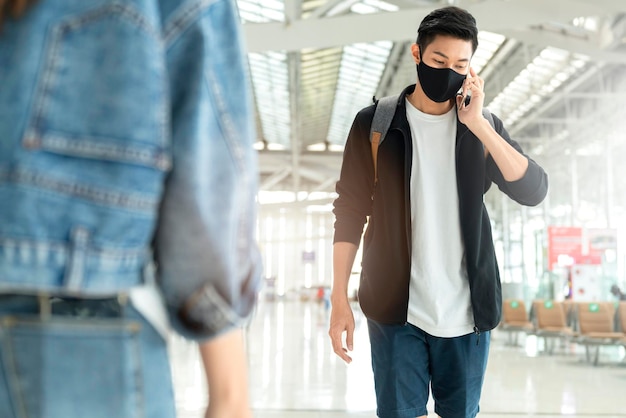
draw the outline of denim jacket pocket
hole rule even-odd
[[[73,292],[112,292],[138,284],[142,278],[144,265],[150,262],[148,251],[155,227],[166,174],[172,165],[168,81],[158,15],[140,3],[95,0],[88,2],[63,2],[63,6],[52,7],[42,21],[48,29],[45,38],[40,45],[42,52],[25,129],[11,165],[0,167],[0,182],[9,185],[0,189],[0,217],[11,220],[0,225],[0,282],[8,283],[10,288],[45,287],[52,291],[69,288]],[[86,236],[77,247],[75,236]],[[25,274],[34,270],[41,274]],[[126,254],[133,255],[130,263]]]
[[[168,143],[167,88],[161,38],[152,22],[132,6],[101,0],[99,5],[70,14],[56,22],[48,32],[40,75],[31,113],[32,117],[21,143],[25,149],[48,151],[55,154],[107,162],[118,162],[165,171],[171,166],[171,154]]]

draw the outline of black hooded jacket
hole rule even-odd
[[[378,151],[378,183],[374,189],[374,171],[369,136],[375,105],[364,108],[356,116],[350,131],[345,148],[340,178],[336,186],[338,196],[334,203],[335,225],[334,242],[349,242],[359,246],[364,224],[368,221],[364,242],[359,298],[364,315],[380,323],[401,324],[407,321],[411,264],[411,225],[410,180],[412,160],[412,142],[410,129],[406,115],[405,96],[414,90],[414,85],[406,88],[400,96],[394,117],[388,132]],[[457,121],[456,157],[457,186],[462,236],[465,252],[472,307],[476,332],[494,329],[500,321],[502,300],[501,286],[488,214],[483,202],[483,196],[493,182],[510,198],[523,205],[533,206],[539,204],[547,194],[548,182],[545,171],[530,158],[528,168],[523,178],[512,182],[506,181],[492,157],[485,158],[483,145],[463,123]],[[522,152],[520,146],[510,138],[499,119],[494,116],[495,130],[518,151]]]

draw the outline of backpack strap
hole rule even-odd
[[[372,156],[374,166],[374,170],[375,186],[378,180],[377,169],[377,159],[378,147],[383,141],[388,131],[396,110],[397,103],[399,99],[399,95],[393,95],[384,97],[378,100],[372,122],[370,133],[370,137]]]

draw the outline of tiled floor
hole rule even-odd
[[[286,302],[261,302],[247,334],[250,370],[251,399],[256,418],[354,418],[375,417],[375,406],[366,323],[360,311],[355,307],[357,326],[352,364],[346,365],[332,352],[327,334],[328,316],[323,307],[313,302],[290,301]],[[543,341],[531,336],[519,339],[523,346],[515,347],[507,345],[507,334],[494,330],[479,417],[489,418],[526,417],[588,417],[601,418],[626,417],[626,366],[624,347],[602,347],[599,366],[593,366],[585,361],[584,350],[575,344],[561,345],[553,355],[542,353]],[[174,376],[180,418],[201,418],[201,412],[207,398],[202,373],[194,347],[177,339],[172,345]]]

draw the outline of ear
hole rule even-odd
[[[414,42],[411,46],[411,51],[413,59],[416,64],[419,64],[420,60],[419,45],[418,45],[415,43]]]

